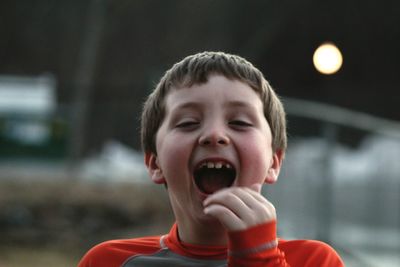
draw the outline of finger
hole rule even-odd
[[[261,192],[256,191],[250,188],[246,188],[243,190],[245,190],[250,194],[257,200],[265,204],[271,203],[261,194]]]
[[[214,204],[223,206],[227,208],[231,211],[248,227],[266,222],[271,221],[276,219],[276,211],[274,206],[266,199],[259,193],[249,188],[243,187],[234,187],[222,190],[210,196],[204,201],[204,207]]]
[[[238,190],[231,190],[226,190],[217,194],[211,196],[205,201],[204,206],[207,207],[211,205],[220,205],[225,207],[232,211],[235,215],[243,220],[247,221],[251,221],[252,217],[248,215],[251,213],[249,206],[245,204],[243,199],[240,196],[234,192]]]
[[[238,217],[237,217],[235,213],[228,208],[224,206],[216,204],[212,204],[204,209],[204,213],[208,215],[212,216],[218,219],[224,227],[231,231],[242,230],[246,228],[246,224]]]
[[[268,219],[267,214],[268,216],[267,208],[264,207],[266,200],[263,202],[258,201],[252,194],[259,194],[249,189],[242,187],[233,187],[229,189],[209,197],[206,203],[206,206],[214,204],[221,205],[229,209],[248,226],[259,224]]]
[[[212,200],[225,192],[229,190],[229,188],[225,188],[227,189],[222,189],[210,195],[203,201],[203,205],[205,206],[209,204]]]
[[[244,204],[249,208],[247,209],[243,209],[236,211],[237,215],[247,222],[251,225],[253,225],[267,221],[270,221],[276,219],[276,212],[275,208],[271,202],[270,202],[260,194],[248,188],[238,188],[231,191],[236,195],[236,196],[242,200]]]

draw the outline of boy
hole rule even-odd
[[[339,267],[344,265],[335,251],[323,242],[304,240],[286,241],[276,238],[276,213],[273,205],[260,194],[262,183],[274,184],[277,180],[287,144],[285,114],[281,102],[260,71],[243,58],[220,52],[204,52],[185,58],[168,70],[145,103],[142,115],[141,133],[146,165],[153,182],[166,185],[176,221],[169,233],[163,236],[149,237],[105,242],[91,249],[80,262],[79,267],[160,266],[245,266],[249,267],[296,266]]]

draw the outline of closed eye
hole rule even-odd
[[[195,127],[200,124],[198,123],[200,122],[194,121],[184,121],[179,123],[174,127],[179,128],[186,129],[190,129]]]
[[[232,120],[234,121],[230,121],[229,124],[229,125],[241,127],[250,127],[253,125],[250,123],[245,121],[239,120]]]

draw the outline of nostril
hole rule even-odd
[[[204,145],[209,145],[211,142],[209,140],[205,140],[200,143]]]
[[[220,139],[219,141],[218,139],[218,144],[222,144],[222,145],[227,143],[227,141],[222,139]]]
[[[230,138],[226,135],[222,135],[218,138],[217,143],[220,145],[228,145],[230,142]]]
[[[203,146],[209,146],[211,143],[210,139],[206,138],[200,138],[199,140],[199,144]]]

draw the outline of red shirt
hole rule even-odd
[[[299,240],[287,241],[276,238],[276,222],[265,223],[243,231],[229,232],[229,246],[210,246],[186,244],[180,241],[178,237],[177,225],[175,223],[168,235],[132,239],[107,241],[92,248],[81,260],[78,267],[122,267],[145,266],[173,266],[220,267],[224,266],[235,267],[316,267],[344,267],[343,262],[333,248],[322,242],[309,240]]]

